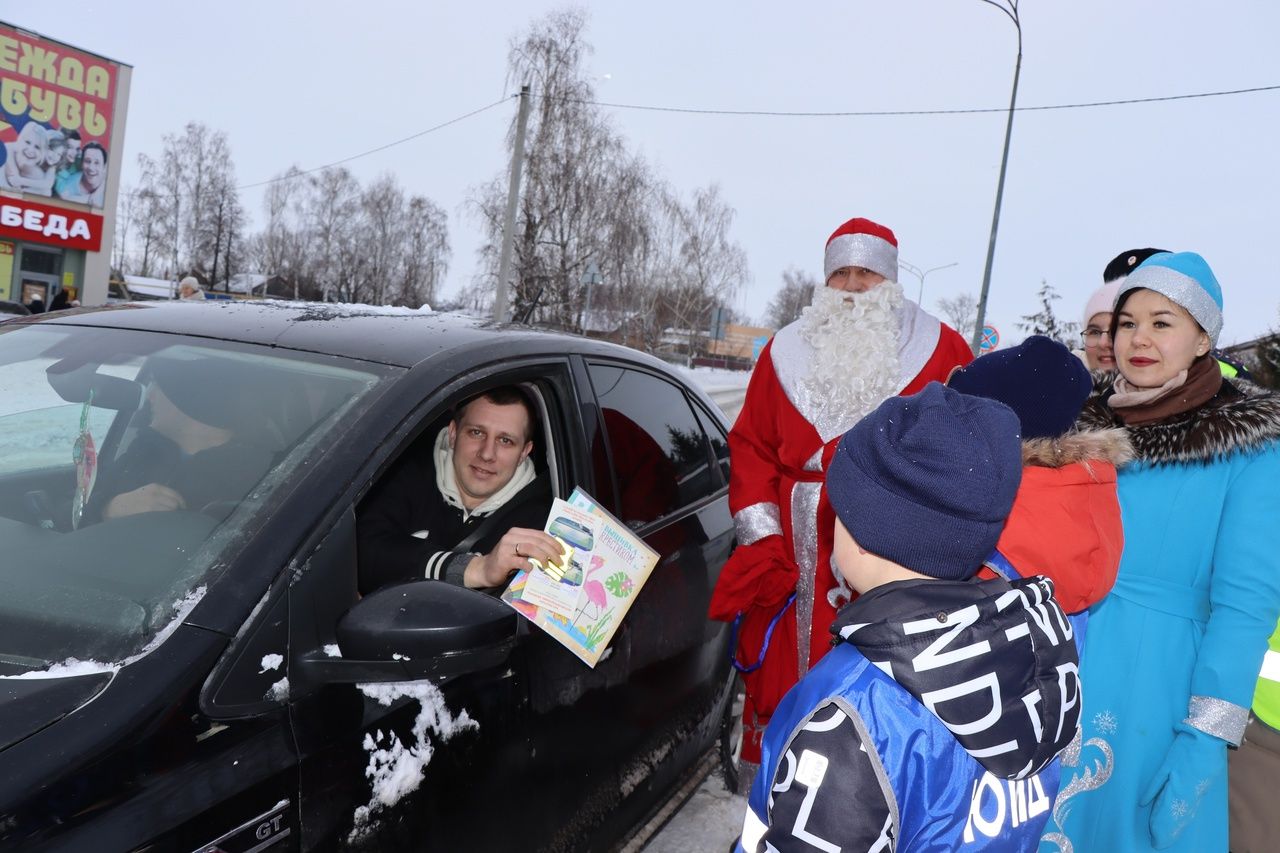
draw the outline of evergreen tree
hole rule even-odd
[[[1079,324],[1074,322],[1065,322],[1057,318],[1054,312],[1053,303],[1061,298],[1047,281],[1042,278],[1042,285],[1037,294],[1041,304],[1040,310],[1030,315],[1023,315],[1022,322],[1017,324],[1018,328],[1030,335],[1043,335],[1059,342],[1071,349],[1079,348]]]

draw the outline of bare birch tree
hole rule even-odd
[[[811,304],[814,291],[820,284],[814,276],[797,268],[791,268],[783,272],[783,284],[767,305],[765,315],[765,323],[775,329],[779,329],[799,318],[804,308]]]
[[[515,233],[511,285],[513,317],[581,332],[590,312],[614,328],[625,328],[624,339],[656,352],[673,324],[687,330],[706,327],[712,306],[723,305],[747,277],[745,254],[728,236],[734,213],[714,186],[696,191],[688,204],[683,203],[628,145],[599,107],[591,103],[595,95],[585,64],[592,50],[585,38],[586,14],[572,8],[546,15],[513,41],[508,61],[508,82],[514,85],[530,84],[534,100],[527,130],[526,155]],[[507,188],[505,171],[473,193],[473,205],[487,240],[479,251],[483,271],[461,296],[465,306],[484,309],[492,298],[499,259]],[[595,265],[601,280],[589,283],[585,273]]]
[[[977,313],[977,299],[972,295],[965,292],[954,297],[938,299],[937,306],[938,310],[954,329],[966,340],[971,339],[976,321]]]

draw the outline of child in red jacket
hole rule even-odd
[[[1065,613],[1078,613],[1101,600],[1113,586],[1123,546],[1123,535],[1116,489],[1116,468],[1133,458],[1133,451],[1124,429],[1074,430],[1075,421],[1092,388],[1092,378],[1083,364],[1063,344],[1036,334],[1016,346],[989,353],[954,371],[946,384],[962,393],[996,400],[1012,408],[1022,424],[1024,477],[996,548],[1022,576],[1043,575],[1053,579],[1057,598]],[[985,567],[979,577],[995,577],[993,570]]]

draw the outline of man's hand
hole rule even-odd
[[[155,483],[151,483],[134,490],[117,495],[108,502],[103,511],[103,518],[110,519],[147,512],[185,509],[185,502],[181,495],[169,487]]]
[[[542,562],[549,560],[559,564],[563,550],[559,542],[544,531],[524,528],[511,528],[488,554],[474,557],[466,567],[464,577],[464,585],[469,588],[490,588],[503,585],[516,570],[530,567],[528,560],[532,558]]]

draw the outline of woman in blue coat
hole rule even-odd
[[[1280,552],[1270,534],[1280,516],[1280,399],[1240,381],[1224,379],[1210,352],[1222,326],[1222,293],[1212,272],[1200,255],[1162,253],[1147,259],[1127,278],[1117,299],[1111,326],[1119,374],[1101,379],[1080,420],[1091,429],[1122,424],[1129,434],[1138,458],[1120,471],[1117,484],[1126,541],[1117,580],[1109,596],[1092,609],[1081,673],[1084,702],[1080,743],[1063,754],[1063,781],[1041,849],[1069,851],[1227,851],[1227,750],[1241,739],[1260,663],[1280,611]]]

